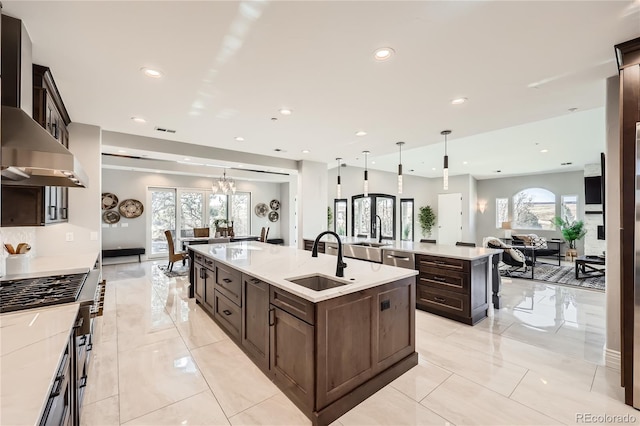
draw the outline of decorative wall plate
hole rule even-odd
[[[273,199],[272,201],[271,199],[270,205],[271,209],[276,211],[279,210],[280,206],[280,204],[279,200]]]
[[[121,215],[127,218],[135,218],[140,216],[144,210],[143,205],[140,201],[133,199],[128,199],[123,201],[119,205],[119,210]]]
[[[118,223],[121,217],[119,213],[117,211],[113,210],[108,210],[104,212],[103,211],[102,217],[104,222],[108,224]]]
[[[254,210],[256,215],[259,217],[265,217],[267,214],[269,209],[265,203],[260,203],[256,205]]]
[[[269,221],[273,222],[277,222],[279,218],[279,214],[275,211],[270,211],[268,217]]]
[[[115,194],[106,192],[108,193],[102,193],[102,210],[106,210],[114,208],[118,205],[118,198]]]

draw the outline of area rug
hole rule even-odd
[[[603,276],[580,279],[575,279],[575,266],[561,266],[539,263],[537,263],[534,270],[534,280],[560,284],[562,285],[573,286],[601,291],[605,291],[605,277]],[[531,279],[531,270],[525,271],[511,272],[511,277],[516,278]]]
[[[188,265],[184,266],[180,265],[181,266],[175,265],[174,266],[172,271],[168,271],[167,265],[158,265],[158,269],[162,271],[167,277],[179,277],[188,276],[189,272],[189,267]]]

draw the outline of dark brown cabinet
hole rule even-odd
[[[243,273],[242,278],[242,305],[244,308],[242,311],[242,345],[245,350],[253,359],[256,364],[264,371],[269,371],[269,325],[273,320],[269,318],[269,284]]]
[[[194,296],[197,302],[204,303],[205,291],[206,273],[206,269],[203,264],[203,257],[200,255],[195,255],[194,258],[193,265],[194,273],[193,278],[194,292]]]
[[[270,336],[270,369],[274,380],[294,402],[305,407],[309,410],[313,410],[315,389],[314,384],[315,342],[315,331],[313,326],[273,305],[272,310],[273,319]]]
[[[38,226],[68,222],[69,189],[65,187],[56,187],[50,186],[42,187],[20,186],[13,187],[6,185],[2,185],[2,211],[1,222],[2,226]],[[69,133],[67,127],[71,122],[68,114],[49,68],[33,64],[33,110],[32,117],[37,122],[59,141],[63,145],[68,148],[69,142]]]
[[[417,308],[471,325],[486,317],[489,296],[487,286],[488,274],[487,257],[481,259],[471,260],[456,259],[426,255],[417,255],[416,266],[419,271],[416,298]]]

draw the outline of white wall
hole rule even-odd
[[[303,238],[314,238],[321,232],[327,230],[327,203],[322,194],[327,194],[327,163],[322,163],[303,160],[298,162],[298,189],[296,198],[298,202],[298,247],[302,249],[302,244]]]
[[[620,369],[620,356],[621,344],[620,331],[621,327],[620,320],[620,295],[621,275],[619,259],[620,247],[620,171],[619,167],[620,161],[619,106],[619,76],[607,78],[606,95],[606,147],[605,186],[606,224],[605,229],[607,260],[605,280],[606,286],[606,354],[605,359],[607,366]]]
[[[102,191],[114,193],[120,201],[130,198],[138,200],[144,204],[145,210],[140,217],[132,219],[122,218],[115,226],[102,225],[102,247],[106,249],[124,247],[145,247],[149,253],[148,240],[148,219],[150,212],[147,203],[148,187],[160,187],[187,188],[207,190],[211,189],[212,179],[200,177],[166,174],[155,174],[144,172],[104,169],[102,173],[103,182]],[[287,223],[290,206],[289,200],[282,197],[281,186],[286,184],[246,181],[236,181],[237,192],[251,192],[251,235],[260,235],[261,226],[270,226],[269,238],[284,238],[287,245],[289,238],[288,232],[282,232],[283,217]],[[281,204],[280,211],[280,219],[276,222],[270,222],[267,217],[261,219],[255,215],[254,209],[257,204],[264,203],[268,205],[272,199],[278,199]],[[121,226],[126,223],[126,227]]]

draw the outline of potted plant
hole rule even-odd
[[[576,241],[581,239],[585,236],[587,232],[584,228],[584,222],[580,220],[581,221],[575,221],[569,222],[569,221],[558,216],[555,216],[552,221],[555,225],[559,227],[561,231],[563,236],[569,245],[569,249],[567,253],[573,257],[577,256],[576,245]]]
[[[433,210],[430,206],[424,206],[419,208],[419,221],[422,231],[423,237],[427,237],[431,235],[432,229],[435,224],[436,220],[436,216]]]

